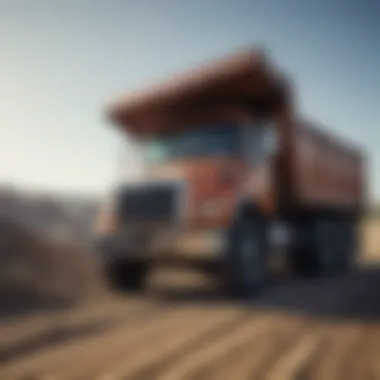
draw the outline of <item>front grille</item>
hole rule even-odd
[[[150,183],[136,186],[121,188],[118,195],[119,205],[118,209],[122,220],[125,221],[163,221],[168,222],[173,221],[178,218],[179,207],[179,197],[181,189],[173,183]]]

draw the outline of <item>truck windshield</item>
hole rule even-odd
[[[240,153],[241,147],[239,128],[235,125],[224,125],[222,126],[215,126],[188,131],[184,131],[168,136],[162,136],[143,143],[142,150],[144,160],[150,163],[154,164],[175,159],[199,157],[226,156],[234,156]]]

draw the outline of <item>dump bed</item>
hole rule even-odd
[[[292,180],[293,198],[296,205],[301,207],[324,208],[359,209],[364,205],[365,199],[364,176],[364,166],[363,157],[360,151],[323,130],[320,125],[303,120],[298,120],[292,128],[292,142],[289,160],[292,175],[288,180]]]
[[[220,59],[196,69],[177,75],[145,90],[122,96],[109,104],[107,111],[108,117],[119,126],[134,134],[153,131],[161,131],[181,128],[210,120],[225,118],[226,114],[249,113],[252,117],[256,113],[260,114],[272,112],[286,97],[287,85],[286,80],[267,58],[263,51],[256,49],[237,52],[226,58]]]

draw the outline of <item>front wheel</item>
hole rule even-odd
[[[266,281],[267,273],[267,257],[268,251],[266,223],[262,217],[240,217],[231,229],[225,259],[225,264],[226,286],[228,293],[238,296],[250,296],[258,293],[263,287]]]
[[[144,286],[146,276],[148,268],[147,264],[142,262],[136,262],[125,260],[116,260],[106,263],[105,268],[105,273],[106,279],[109,284],[111,288],[117,291],[128,292],[135,292],[141,290]]]

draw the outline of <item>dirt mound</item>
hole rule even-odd
[[[91,255],[72,243],[55,241],[46,237],[36,235],[7,220],[0,220],[0,303],[17,307],[18,304],[53,303],[71,303],[93,295],[100,287],[95,264],[91,259]]]

